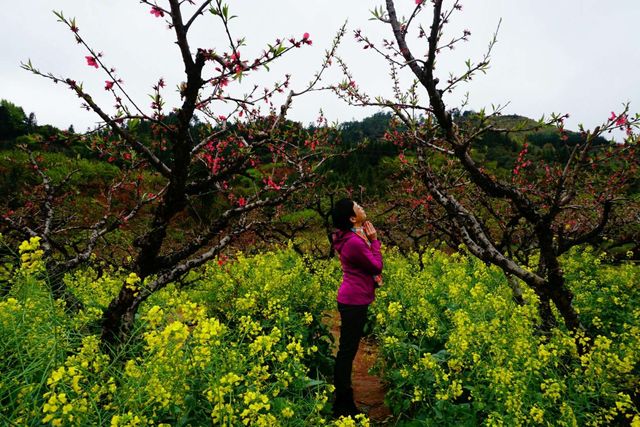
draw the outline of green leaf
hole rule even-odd
[[[318,380],[308,379],[306,385],[307,388],[312,387],[320,386],[321,385],[326,384],[326,381],[322,380]]]
[[[135,132],[135,131],[138,127],[140,123],[140,120],[136,118],[137,119],[133,119],[128,122],[128,128],[131,132]]]

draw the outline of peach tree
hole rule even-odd
[[[408,185],[413,189],[404,206],[428,206],[416,220],[424,224],[430,221],[452,242],[463,244],[468,251],[485,262],[499,266],[508,277],[519,279],[534,290],[538,297],[543,330],[548,330],[557,323],[551,307],[556,307],[567,328],[579,336],[586,332],[573,305],[573,294],[565,280],[560,256],[574,246],[592,242],[604,235],[609,225],[633,222],[634,215],[628,214],[630,186],[636,185],[639,161],[636,131],[640,123],[640,116],[629,114],[628,105],[604,120],[601,125],[591,130],[581,128],[576,139],[570,142],[564,124],[568,114],[554,114],[532,126],[517,123],[504,127],[497,119],[504,107],[496,106],[492,112],[483,111],[465,119],[459,118],[459,110],[446,106],[454,90],[488,69],[491,52],[497,38],[497,31],[490,42],[486,53],[477,61],[467,60],[460,70],[445,75],[437,59],[470,37],[469,29],[452,35],[444,31],[456,13],[462,10],[462,1],[417,0],[400,5],[407,15],[402,17],[395,8],[399,2],[386,0],[386,5],[372,10],[374,19],[387,26],[391,37],[378,42],[357,29],[354,37],[366,49],[382,56],[387,63],[392,85],[391,96],[371,96],[358,85],[346,61],[339,60],[346,79],[333,90],[351,105],[374,106],[390,109],[395,114],[395,126],[386,135],[402,148],[401,159],[412,176]],[[510,135],[551,127],[567,145],[569,156],[561,161],[531,161],[526,138],[509,174],[500,175],[483,161],[474,149],[487,134]],[[603,142],[601,136],[616,130],[624,136],[623,143]],[[586,341],[577,338],[580,349]]]
[[[238,236],[268,225],[270,212],[293,194],[307,187],[326,158],[325,137],[328,128],[323,120],[311,131],[286,119],[286,115],[294,99],[308,92],[321,89],[322,73],[329,65],[344,29],[340,30],[310,83],[297,91],[290,89],[290,74],[272,86],[243,89],[241,80],[268,69],[270,64],[313,42],[308,33],[272,41],[254,58],[245,55],[246,39],[232,36],[232,15],[228,5],[219,0],[190,1],[144,1],[140,4],[149,10],[149,18],[165,24],[172,33],[184,72],[183,81],[178,84],[180,102],[171,109],[167,107],[165,78],[157,77],[152,87],[151,104],[145,107],[130,94],[123,80],[104,54],[95,49],[80,30],[77,21],[56,12],[59,21],[66,25],[77,43],[85,49],[84,58],[93,75],[100,72],[105,80],[104,89],[112,96],[115,111],[99,104],[78,80],[41,71],[29,61],[22,68],[67,87],[81,100],[83,107],[97,114],[101,121],[100,129],[85,137],[104,160],[121,164],[130,186],[112,185],[109,194],[127,194],[115,208],[106,208],[103,218],[83,230],[83,242],[72,247],[58,242],[77,263],[62,266],[70,269],[94,254],[97,241],[115,230],[130,227],[133,235],[128,247],[130,258],[122,266],[135,273],[137,279],[125,282],[104,312],[102,323],[102,344],[118,345],[129,338],[138,307],[154,293],[172,282],[179,281],[195,268],[215,258]],[[225,36],[227,42],[216,47],[195,46],[191,32],[194,22],[209,18]],[[55,230],[45,225],[32,233],[39,235],[49,257],[60,258],[60,251],[55,252]],[[45,218],[53,217],[55,209],[44,206]]]

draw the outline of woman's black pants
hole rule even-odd
[[[338,303],[338,308],[341,318],[339,348],[336,358],[334,373],[334,383],[336,390],[336,396],[341,396],[352,393],[351,386],[351,378],[353,361],[357,352],[367,318],[368,305],[350,305]]]

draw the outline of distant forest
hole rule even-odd
[[[324,175],[328,185],[364,192],[370,197],[385,196],[390,186],[389,179],[395,179],[400,165],[398,157],[402,149],[386,139],[385,134],[390,129],[391,113],[380,112],[361,120],[344,122],[338,125],[335,135],[336,140],[343,148],[354,149],[350,154],[332,159],[325,164]],[[486,132],[471,151],[473,155],[500,176],[509,174],[524,144],[528,142],[528,158],[532,161],[565,162],[573,146],[582,138],[578,132],[566,131],[562,134],[555,126],[542,127],[534,120],[518,115],[503,115],[494,118],[496,127],[522,129],[511,133]],[[75,131],[72,125],[65,131],[50,125],[39,125],[33,112],[26,114],[23,108],[3,99],[0,104],[0,150],[11,150],[22,144],[39,151],[55,152],[74,158],[97,159],[105,156],[98,150],[92,149]],[[455,119],[461,127],[475,119],[479,114],[472,111],[454,112]],[[136,134],[143,140],[153,140],[150,124],[136,122]],[[197,133],[199,128],[206,125],[200,122],[193,122],[193,131]],[[601,145],[609,142],[600,136],[594,143]],[[118,164],[118,160],[106,158],[111,163]]]

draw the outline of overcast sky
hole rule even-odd
[[[591,128],[607,119],[611,111],[619,112],[623,102],[631,102],[631,111],[640,111],[640,85],[637,78],[640,65],[638,26],[640,19],[640,0],[468,0],[463,3],[463,11],[455,15],[450,27],[451,34],[466,28],[472,32],[470,41],[439,57],[437,72],[445,81],[449,73],[464,70],[464,59],[480,59],[501,17],[502,22],[488,75],[480,76],[445,99],[449,108],[456,107],[465,92],[470,94],[469,108],[477,109],[494,104],[510,103],[504,111],[536,118],[551,112],[570,113],[569,128],[576,128],[579,122]],[[35,112],[39,123],[66,128],[72,123],[78,131],[94,126],[98,116],[81,109],[78,99],[65,87],[20,69],[20,62],[30,59],[41,70],[83,82],[86,90],[110,111],[113,101],[103,89],[107,76],[86,64],[83,47],[75,43],[68,29],[57,21],[51,10],[62,10],[67,17],[76,16],[82,36],[98,51],[103,52],[105,63],[116,68],[135,101],[147,109],[152,85],[162,76],[167,82],[166,94],[169,106],[176,106],[175,86],[184,79],[178,50],[163,19],[152,16],[149,7],[134,0],[30,0],[10,2],[0,20],[0,97],[23,107],[26,113]],[[374,40],[392,37],[389,26],[370,20],[370,10],[383,1],[348,0],[229,0],[231,12],[239,17],[231,22],[234,37],[246,37],[247,46],[242,49],[242,57],[248,59],[278,37],[300,36],[307,31],[313,43],[288,54],[269,72],[259,72],[260,79],[244,81],[245,86],[254,82],[271,85],[286,73],[293,74],[293,89],[301,89],[312,77],[340,25],[348,18],[348,31],[339,52],[352,69],[356,82],[371,95],[390,93],[388,70],[380,58],[354,42],[353,30],[359,28]],[[348,106],[329,93],[295,99],[289,118],[307,123],[313,121],[321,108],[329,120],[342,122],[367,116],[377,111]],[[191,46],[225,51],[224,37],[215,19],[207,14],[193,28]],[[414,0],[397,0],[398,13],[408,14],[415,4]],[[326,83],[341,81],[338,69],[326,75]],[[429,13],[422,13],[422,20],[428,28]],[[425,46],[414,44],[418,52]],[[225,114],[225,107],[220,105],[220,114]]]

